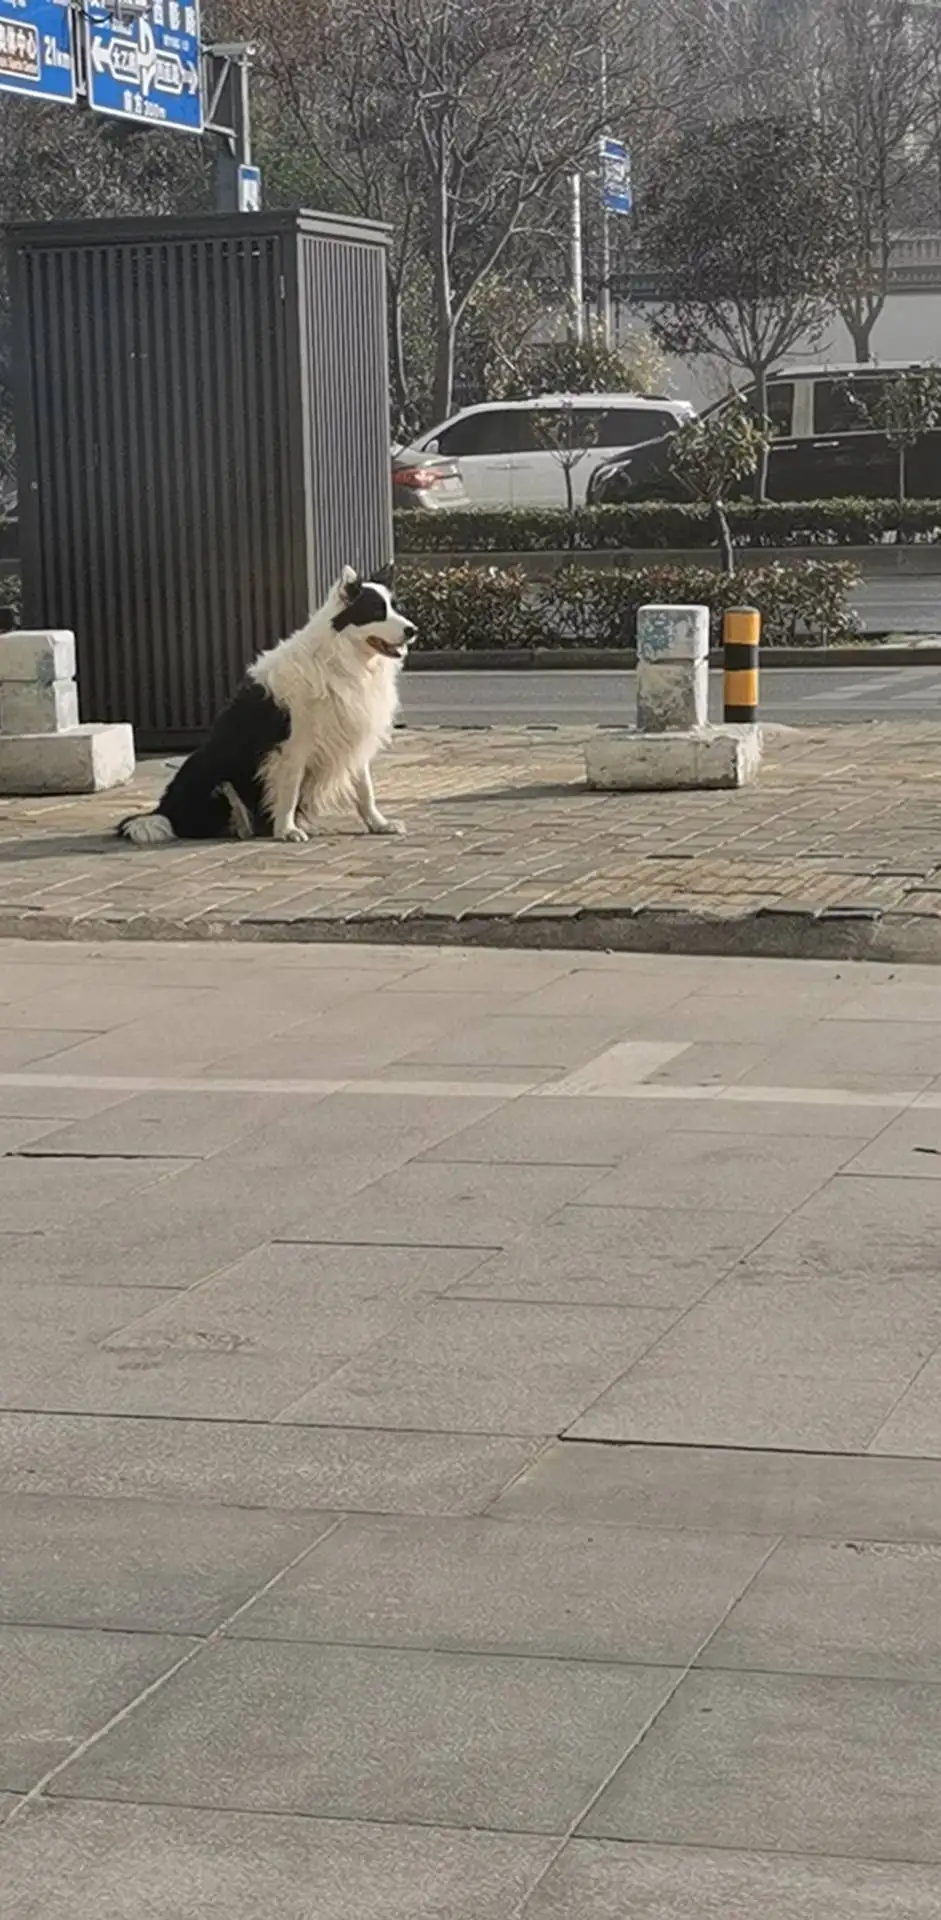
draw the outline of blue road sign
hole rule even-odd
[[[69,0],[0,0],[0,89],[19,92],[45,100],[73,104],[77,96],[72,19]]]
[[[633,200],[631,165],[631,154],[623,142],[604,136],[601,141],[601,162],[602,200],[604,209],[608,214],[628,215],[632,212]]]
[[[199,0],[146,0],[146,10],[135,15],[98,4],[98,0],[86,0],[88,104],[95,112],[197,134],[203,132]]]

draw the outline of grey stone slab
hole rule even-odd
[[[512,1920],[557,1847],[554,1840],[417,1827],[399,1827],[162,1807],[136,1808],[47,1802],[32,1806],[0,1840],[0,1871],[11,1916],[42,1915],[42,1920],[139,1920],[150,1914],[164,1920],[194,1920],[195,1914],[224,1916],[229,1920],[424,1920]]]
[[[12,1118],[35,1118],[55,1120],[60,1126],[66,1121],[96,1114],[121,1103],[127,1096],[123,1092],[93,1086],[59,1086],[46,1084],[37,1074],[19,1076],[20,1084],[0,1084],[0,1115]]]
[[[745,1081],[758,1081],[766,1085],[864,1087],[876,1081],[902,1088],[921,1088],[927,1079],[941,1072],[941,1026],[934,1032],[929,1025],[918,1023],[827,1020],[818,1023],[811,1032],[765,1053],[758,1070],[750,1068]]]
[[[894,1119],[849,1162],[844,1170],[847,1175],[874,1177],[892,1176],[918,1180],[941,1180],[941,1111],[934,1109],[913,1109]]]
[[[66,1219],[77,1223],[117,1200],[126,1203],[147,1188],[154,1187],[190,1166],[186,1159],[90,1161],[16,1157],[0,1160],[0,1214],[7,1232],[40,1233]]]
[[[276,1168],[299,1164],[322,1171],[342,1168],[359,1186],[397,1168],[439,1142],[444,1142],[499,1108],[505,1096],[443,1094],[388,1091],[377,1096],[369,1093],[334,1093],[312,1105],[305,1098],[291,1097],[278,1117],[268,1122],[262,1109],[252,1132],[226,1156],[228,1163],[248,1169]],[[396,1067],[389,1071],[396,1081],[410,1079]]]
[[[56,1120],[32,1118],[0,1118],[0,1158],[18,1151],[44,1139],[57,1130],[59,1124]]]
[[[238,1637],[309,1640],[590,1660],[687,1664],[746,1587],[767,1555],[769,1543],[759,1538],[682,1534],[493,1520],[364,1520],[349,1520],[232,1627]]]
[[[652,1083],[705,1089],[738,1083],[765,1058],[763,1048],[756,1044],[684,1042],[681,1051],[649,1075]]]
[[[261,1248],[191,1291],[179,1294],[104,1339],[94,1357],[58,1374],[52,1404],[64,1410],[233,1419],[268,1419],[289,1408],[347,1361],[402,1324],[415,1296],[442,1291],[473,1268],[480,1255],[451,1249],[320,1246],[285,1244]]]
[[[140,1295],[131,1289],[83,1287],[35,1287],[6,1279],[0,1283],[0,1324],[4,1330],[0,1344],[0,1405],[12,1408],[56,1407],[56,1384],[68,1369],[94,1368],[99,1341],[136,1318],[141,1310]],[[11,1241],[10,1251],[2,1254],[5,1269],[18,1273],[34,1241]]]
[[[583,1191],[598,1177],[593,1167],[498,1166],[414,1163],[379,1179],[344,1202],[310,1208],[304,1237],[314,1240],[497,1249]]]
[[[67,1227],[55,1213],[49,1217],[48,1229],[18,1248],[17,1275],[36,1286],[54,1283],[183,1290],[292,1228],[299,1205],[314,1213],[318,1193],[323,1205],[332,1204],[345,1185],[344,1169],[289,1165],[266,1169],[263,1178],[250,1178],[245,1167],[219,1159],[190,1163],[186,1171],[145,1191],[134,1192],[133,1206],[121,1201]]]
[[[180,1501],[202,1500],[244,1508],[357,1510],[437,1515],[481,1512],[533,1457],[539,1442],[495,1436],[369,1432],[212,1422],[0,1413],[0,1488],[7,1492]]]
[[[252,1513],[205,1504],[160,1503],[129,1499],[89,1500],[4,1494],[0,1499],[0,1619],[24,1625],[203,1634],[211,1631],[332,1526],[331,1516]]]
[[[606,1789],[582,1827],[591,1836],[668,1844],[924,1863],[941,1861],[941,1688],[897,1682],[698,1672],[691,1674]]]
[[[905,1393],[892,1408],[871,1442],[871,1451],[877,1454],[914,1456],[941,1460],[941,1357],[936,1355],[926,1364]]]
[[[645,1014],[636,1029],[643,1037],[684,1039],[704,1045],[756,1046],[767,1051],[782,1044],[788,1033],[815,1031],[816,1023],[836,1012],[847,1002],[846,983],[821,983],[803,990],[794,984],[783,994],[778,983],[767,981],[763,990],[758,984],[748,995],[710,990],[695,991],[658,1012]]]
[[[808,1089],[804,1099],[766,1098],[764,1089],[747,1089],[760,1097],[749,1099],[737,1097],[743,1090],[737,1087],[733,1093],[699,1101],[684,1101],[681,1113],[683,1131],[742,1136],[750,1139],[767,1135],[805,1139],[832,1138],[855,1139],[861,1143],[874,1139],[902,1106],[893,1102],[891,1094],[849,1093],[844,1098],[814,1102]]]
[[[429,993],[408,998],[399,995],[391,1005],[382,993],[375,991],[356,1002],[328,1008],[318,1018],[292,1026],[292,1030],[259,1045],[246,1027],[225,1047],[214,1050],[212,1073],[240,1077],[281,1078],[334,1077],[343,1079],[365,1074],[414,1052],[421,1045],[432,1045],[440,1036],[472,1017],[472,1011],[452,995]]]
[[[403,1057],[436,1066],[484,1065],[496,1069],[506,1066],[571,1068],[588,1062],[625,1035],[625,1022],[616,1016],[537,1016],[524,1009],[510,1016],[497,1016],[473,1020],[467,1015],[452,1033]]]
[[[771,1230],[776,1216],[756,1213],[572,1205],[564,1208],[507,1247],[504,1252],[486,1257],[470,1276],[450,1290],[453,1297],[481,1297],[649,1307],[676,1313],[698,1300]]]
[[[327,1647],[249,1642],[219,1642],[67,1770],[54,1784],[58,1796],[304,1813],[321,1817],[549,1833],[564,1832],[642,1730],[677,1680],[674,1671],[554,1661],[472,1658],[449,1654]]]
[[[389,994],[406,997],[412,994],[450,993],[465,997],[468,992],[504,993],[508,995],[533,993],[572,974],[576,961],[573,954],[492,949],[461,950],[457,948],[441,948],[422,956],[422,962],[388,986]]]
[[[712,1381],[700,1371],[681,1373],[663,1368],[646,1370],[616,1384],[566,1430],[568,1439],[703,1447],[811,1449],[862,1452],[881,1426],[898,1396],[898,1386],[885,1378],[840,1380],[835,1377],[809,1377],[751,1370],[744,1380],[730,1373]]]
[[[26,1793],[50,1770],[65,1760],[164,1673],[168,1673],[194,1643],[182,1638],[134,1634],[68,1631],[22,1626],[0,1626],[0,1790]]]
[[[680,1116],[668,1133],[629,1153],[619,1168],[603,1175],[579,1196],[580,1205],[650,1206],[698,1210],[746,1208],[753,1211],[776,1211],[781,1215],[800,1205],[858,1152],[856,1137],[806,1140],[768,1136],[716,1136],[683,1130]]]
[[[249,1102],[244,1095],[205,1090],[197,1093],[149,1092],[130,1097],[96,1115],[81,1118],[53,1130],[48,1126],[43,1141],[43,1153],[68,1155],[189,1158],[204,1159],[230,1146],[243,1137],[275,1123],[295,1102],[275,1096],[254,1096]]]
[[[32,1029],[21,1027],[0,1030],[0,1072],[7,1073],[38,1063],[47,1062],[47,1071],[52,1071],[51,1061],[56,1060],[57,1069],[64,1071],[56,1057],[66,1049],[71,1049],[78,1040],[85,1039],[91,1042],[97,1037],[93,1030],[81,1034],[65,1029],[59,1030],[41,1025]]]
[[[425,1430],[550,1434],[567,1424],[661,1335],[669,1317],[649,1311],[476,1301],[449,1301],[430,1305],[402,1328],[341,1369],[286,1412],[287,1419],[325,1424]]]
[[[710,1920],[835,1920],[936,1920],[938,1892],[934,1869],[908,1864],[885,1865],[858,1861],[709,1851],[705,1849],[659,1848],[574,1840],[548,1872],[526,1910],[526,1920],[625,1920]]]
[[[941,1240],[941,1186],[932,1181],[858,1177],[837,1177],[781,1225],[743,1262],[743,1277],[755,1280],[765,1277],[793,1279],[876,1278],[887,1282],[912,1277],[937,1278]]]
[[[781,1543],[748,1591],[733,1608],[700,1658],[702,1666],[882,1678],[941,1680],[941,1543],[915,1542],[803,1540]]]
[[[830,1017],[851,1022],[902,1022],[910,1024],[924,1022],[941,1032],[941,986],[917,980],[914,969],[906,969],[904,974],[895,974],[851,997]]]
[[[884,1541],[895,1540],[941,1542],[941,1465],[931,1461],[773,1451],[630,1445],[614,1447],[559,1443],[544,1450],[506,1489],[491,1509],[498,1516],[544,1518],[567,1524],[605,1524],[777,1535],[789,1534]]]
[[[422,1155],[425,1161],[590,1165],[615,1165],[629,1149],[669,1130],[673,1117],[664,1106],[615,1100],[590,1100],[563,1097],[539,1098],[522,1095],[506,1104],[499,1112],[477,1119]]]

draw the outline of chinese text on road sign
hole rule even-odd
[[[87,0],[88,104],[95,111],[179,130],[202,133],[203,121],[200,57],[199,0],[151,0],[146,14],[121,16],[91,0]]]
[[[0,89],[22,92],[42,99],[73,104],[76,99],[76,76],[71,13],[68,0],[0,0]]]
[[[630,151],[622,142],[605,136],[601,142],[602,195],[604,210],[610,214],[628,215],[632,212],[633,201]]]

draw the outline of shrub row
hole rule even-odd
[[[517,552],[682,549],[709,548],[716,544],[710,508],[700,505],[653,503],[644,505],[582,508],[570,514],[564,509],[467,509],[462,511],[396,514],[396,549],[400,556],[423,552]],[[848,499],[808,503],[734,503],[727,511],[735,544],[749,548],[799,546],[867,546],[885,539],[941,541],[941,500],[909,502]]]
[[[733,580],[708,568],[660,567],[595,571],[572,563],[546,582],[532,583],[520,569],[483,569],[472,564],[436,571],[400,566],[396,572],[396,598],[419,628],[419,645],[429,651],[581,646],[623,648],[635,645],[637,610],[646,603],[708,604],[713,616],[713,643],[721,641],[721,615],[728,606],[754,605],[761,611],[763,644],[782,645],[804,638],[823,645],[851,635],[856,628],[846,602],[859,577],[847,563],[807,561],[788,569],[778,564],[741,570]]]

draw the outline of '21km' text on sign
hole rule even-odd
[[[151,0],[146,14],[121,17],[90,0],[86,3],[88,104],[95,112],[199,134],[203,131],[203,114],[200,57],[200,25],[198,0]]]
[[[74,104],[77,96],[72,17],[68,0],[0,0],[0,89],[26,94],[43,100]]]

